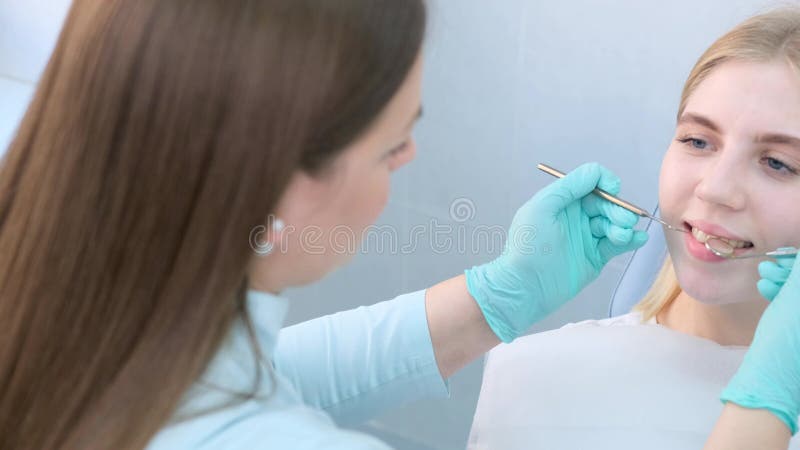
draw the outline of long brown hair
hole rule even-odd
[[[75,0],[35,95],[0,167],[0,449],[142,448],[169,419],[187,388],[198,379],[235,320],[242,315],[247,266],[253,255],[248,234],[271,213],[295,170],[318,171],[370,125],[404,81],[420,49],[425,27],[424,0]]]
[[[722,64],[731,60],[759,62],[784,61],[796,70],[800,70],[800,6],[784,6],[779,8],[754,16],[739,24],[713,43],[696,62],[684,85],[677,114],[677,120],[682,116],[689,98],[701,82],[706,79],[711,72]],[[681,290],[671,259],[667,256],[660,271],[650,290],[634,309],[642,314],[643,321],[647,321],[656,316],[680,294]]]

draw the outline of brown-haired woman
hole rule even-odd
[[[596,187],[618,192],[619,180],[598,164],[585,165],[538,193],[517,211],[503,256],[431,288],[372,306],[294,326],[278,335],[287,302],[276,296],[285,288],[316,281],[348,258],[330,238],[337,229],[359,236],[386,205],[390,174],[415,156],[411,128],[420,111],[421,45],[426,24],[423,0],[75,0],[34,98],[0,168],[0,449],[264,448],[385,448],[372,438],[337,429],[328,413],[342,420],[362,417],[419,397],[446,393],[445,378],[502,340],[510,341],[593,280],[611,257],[642,245],[647,236],[632,230],[636,216],[588,194]]]

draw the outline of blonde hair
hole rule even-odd
[[[642,316],[642,321],[647,321],[654,317],[678,295],[681,291],[670,257],[666,256],[665,260],[654,282],[649,290],[638,304],[634,306],[633,311],[640,312]]]
[[[688,99],[698,86],[716,68],[727,61],[736,60],[763,62],[783,60],[795,70],[800,72],[800,7],[787,6],[754,16],[741,23],[713,43],[698,60],[688,77],[683,89],[677,116],[679,118],[684,112]],[[643,298],[632,310],[642,313],[642,321],[647,321],[654,317],[674,300],[681,291],[670,257],[667,256],[657,277],[647,294]]]

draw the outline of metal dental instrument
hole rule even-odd
[[[705,245],[706,249],[718,256],[727,259],[740,259],[760,257],[770,257],[775,258],[793,256],[797,255],[800,250],[794,247],[781,247],[773,251],[762,253],[750,254],[734,255],[735,248],[728,243],[717,237],[711,237],[706,240]],[[712,240],[715,244],[711,244]]]
[[[593,193],[604,199],[638,215],[655,221],[674,231],[688,233],[689,231],[681,227],[672,226],[661,219],[652,215],[644,209],[623,200],[599,188],[594,188]],[[551,175],[558,178],[562,178],[566,175],[556,169],[541,163],[537,165],[538,169]]]
[[[760,257],[770,257],[774,258],[794,256],[800,253],[800,249],[793,247],[781,247],[773,251],[763,253],[734,255],[735,248],[720,238],[712,236],[706,240],[705,245],[706,249],[720,257],[728,259],[742,259]],[[672,226],[661,219],[650,214],[645,210],[639,207],[621,199],[599,188],[594,188],[593,193],[615,204],[640,216],[656,221],[671,230],[689,233],[689,231],[685,229]],[[539,163],[536,168],[558,178],[563,178],[565,174],[552,167]]]

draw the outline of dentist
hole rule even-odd
[[[332,244],[336,229],[360,236],[386,205],[391,174],[414,158],[413,122],[421,115],[422,44],[426,19],[424,0],[75,0],[32,101],[0,168],[0,449],[387,449],[374,438],[338,428],[335,423],[355,422],[417,398],[447,395],[446,378],[497,344],[512,341],[595,279],[610,258],[642,246],[647,235],[632,229],[638,217],[589,193],[597,187],[617,194],[620,180],[599,165],[587,163],[534,195],[514,215],[502,256],[427,289],[369,306],[281,329],[290,301],[280,296],[284,289],[316,281],[349,259]],[[708,448],[736,448],[743,423],[763,423],[748,436],[763,444],[761,431],[781,446],[798,416],[798,275],[784,270],[767,287],[776,298],[765,314],[745,365],[724,396],[729,403]]]
[[[414,158],[413,122],[421,115],[422,44],[427,14],[422,0],[260,0],[75,0],[31,104],[0,168],[0,330],[0,448],[29,449],[242,449],[269,448],[384,449],[384,443],[337,427],[331,417],[347,424],[418,398],[447,394],[445,379],[501,341],[509,342],[593,281],[610,258],[643,245],[647,235],[632,229],[638,217],[589,193],[596,187],[618,193],[620,180],[597,164],[584,165],[536,194],[515,213],[501,257],[425,290],[281,330],[289,300],[279,297],[284,289],[316,281],[348,260],[332,246],[333,230],[343,227],[359,237],[386,205],[391,174]],[[306,230],[315,229],[315,251],[308,251]]]

